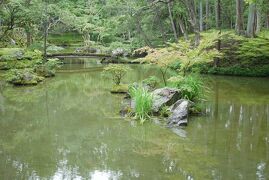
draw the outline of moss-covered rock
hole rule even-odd
[[[110,92],[113,93],[127,93],[128,91],[128,84],[122,84],[118,85],[114,85],[111,90]]]
[[[11,84],[20,86],[21,85],[36,85],[40,82],[44,80],[44,77],[39,76],[35,73],[33,69],[14,69],[12,70],[11,70],[6,74],[7,82],[11,83]]]
[[[44,64],[40,64],[36,66],[35,67],[35,72],[39,75],[45,77],[51,77],[55,76],[56,70],[60,65],[60,63],[59,59],[55,58],[53,59],[48,59],[48,61]]]

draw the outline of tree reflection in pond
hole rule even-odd
[[[147,122],[144,126],[121,119],[118,113],[122,95],[112,95],[109,91],[112,83],[101,77],[101,70],[78,73],[61,73],[57,76],[36,87],[5,88],[0,91],[0,179],[37,179],[41,178],[52,179],[60,178],[65,179],[93,179],[97,178],[132,179],[136,178],[143,179],[182,179],[186,178],[205,179],[257,179],[268,178],[269,147],[269,98],[268,94],[269,86],[266,79],[259,79],[219,77],[205,77],[205,81],[211,89],[206,103],[207,115],[192,118],[189,126],[183,130],[172,131],[162,126]],[[159,73],[152,68],[141,66],[131,66],[134,70],[127,75],[124,82],[133,82]],[[183,131],[184,136],[180,137],[175,133],[182,134]]]

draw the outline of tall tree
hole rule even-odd
[[[216,27],[219,31],[219,34],[221,34],[221,2],[220,0],[216,0],[215,4],[216,6]],[[218,39],[217,46],[217,50],[219,50],[220,52],[221,46],[221,41],[222,40]],[[214,62],[214,66],[217,67],[219,63],[218,64],[219,60],[218,58],[215,58]]]
[[[268,30],[269,28],[269,9],[267,12],[266,19],[265,17],[266,21],[266,26]]]
[[[44,47],[43,56],[44,56],[43,58],[43,62],[44,64],[47,60],[47,44],[48,28],[48,4],[46,0],[44,3],[44,14],[43,25],[43,29],[44,33],[43,31],[44,35],[43,33],[44,39],[44,43],[43,47],[44,45],[43,49]]]
[[[197,18],[196,12],[195,1],[193,0],[185,0],[186,8],[187,6],[189,16],[189,20],[195,34],[195,46],[198,46],[200,43],[200,37],[199,24]]]
[[[249,5],[248,20],[247,26],[247,30],[246,33],[247,37],[255,37],[255,31],[256,27],[255,29],[256,23],[256,3],[252,2]]]
[[[200,0],[199,5],[199,21],[200,31],[203,31],[203,4],[202,0]]]
[[[206,18],[205,22],[206,21],[205,25],[205,29],[208,30],[209,28],[209,11],[210,9],[209,4],[209,0],[206,0],[206,16],[205,20]]]
[[[239,35],[243,35],[244,33],[244,26],[243,11],[243,5],[244,1],[242,0],[236,0],[236,26],[235,24],[236,33]]]
[[[185,26],[185,24],[181,17],[179,17],[178,20],[179,26],[181,31],[184,36],[185,41],[189,41],[187,40],[189,39],[187,30]]]
[[[176,29],[176,26],[174,22],[172,11],[172,2],[169,0],[168,0],[167,4],[168,8],[170,23],[171,21],[171,26],[173,31],[175,42],[179,41],[178,40],[178,37]]]

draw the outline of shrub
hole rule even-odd
[[[142,83],[148,86],[152,89],[156,88],[159,83],[159,79],[155,76],[150,76],[150,77],[142,81]]]
[[[35,85],[39,82],[43,81],[44,78],[39,76],[35,73],[33,69],[11,69],[6,75],[7,82],[8,82],[15,85]]]
[[[184,76],[186,77],[180,76],[178,76],[170,78],[169,81],[173,87],[180,89],[183,98],[193,101],[195,100],[199,100],[203,95],[204,86],[202,81],[201,80],[198,75],[190,74],[192,75]]]
[[[60,67],[60,64],[59,59],[55,58],[53,59],[48,59],[48,60],[45,64],[41,64],[36,66],[35,71],[36,72],[40,75],[46,77],[50,77],[55,76],[56,70],[56,69]]]
[[[103,70],[104,75],[111,75],[111,77],[113,81],[116,85],[119,85],[120,84],[122,79],[130,69],[130,68],[127,67],[127,66],[119,64],[111,64],[104,68],[104,72]]]
[[[133,100],[134,98],[135,104],[135,117],[139,119],[141,123],[143,123],[148,119],[152,108],[153,102],[153,97],[151,93],[150,93],[144,88],[140,86],[141,87],[135,88],[131,88],[130,93],[130,94]]]
[[[42,52],[38,50],[32,50],[34,51],[28,50],[27,50],[24,55],[23,58],[26,59],[40,61],[42,61]]]

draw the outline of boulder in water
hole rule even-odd
[[[171,114],[168,119],[168,123],[169,125],[182,126],[187,126],[188,122],[189,109],[192,105],[193,103],[188,100],[182,99],[179,100],[168,109],[171,111]]]
[[[153,105],[152,109],[153,113],[159,113],[162,107],[166,106],[170,106],[176,102],[181,98],[181,94],[179,90],[178,89],[165,87],[166,88],[157,89],[154,91],[153,92]]]
[[[12,71],[8,73],[8,76],[7,81],[12,84],[17,85],[36,85],[40,82],[44,80],[44,77],[39,76],[31,69],[23,69],[17,70],[19,69],[13,69],[15,70],[10,70]]]

